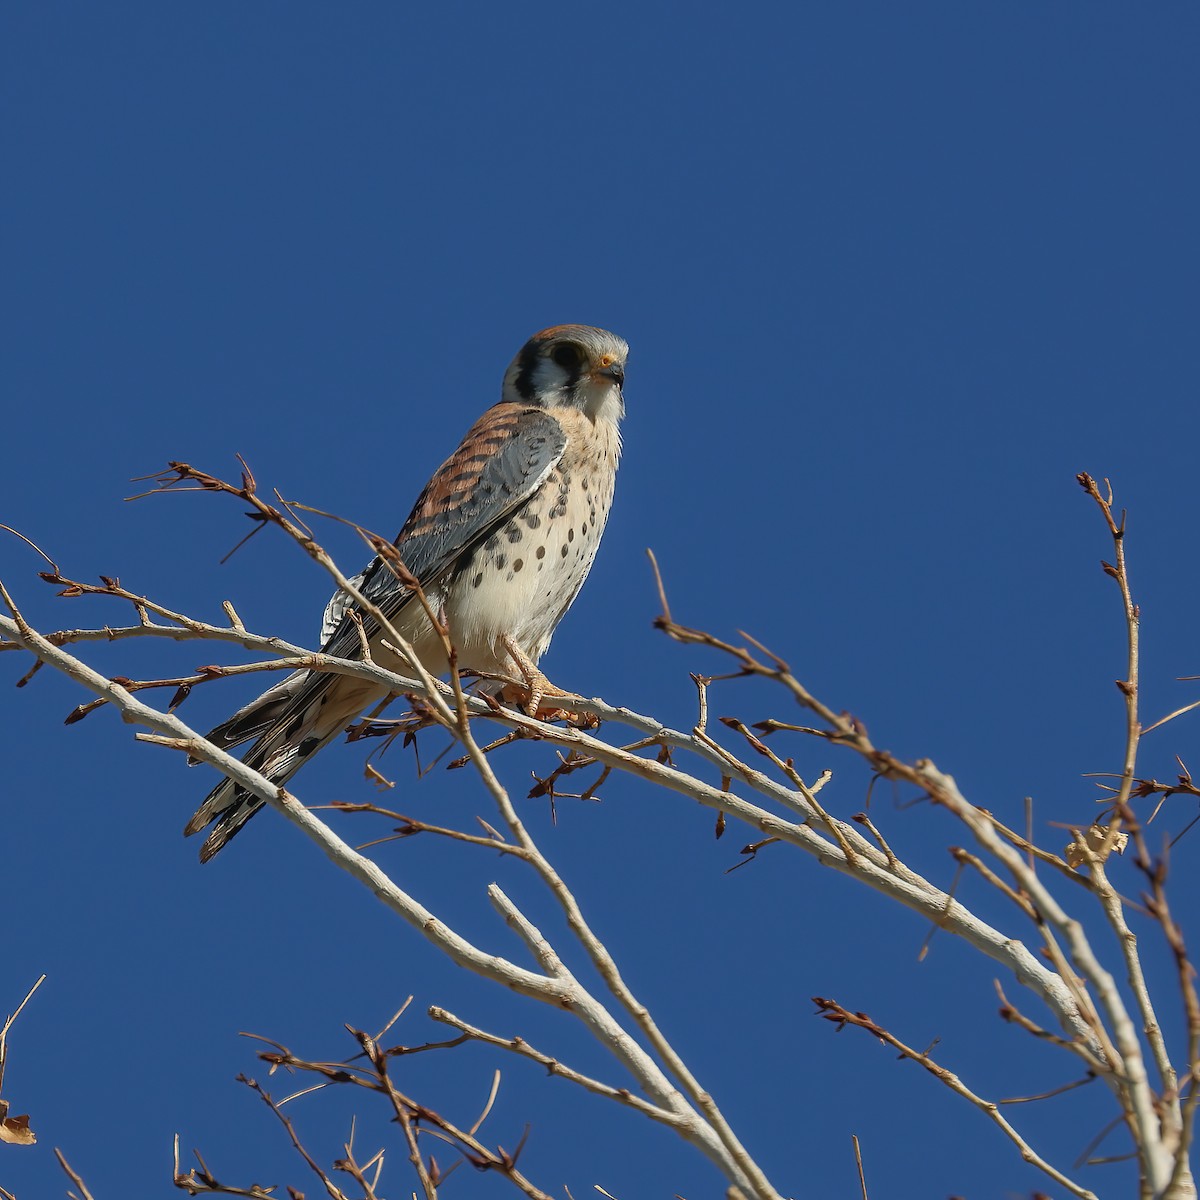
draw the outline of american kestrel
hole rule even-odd
[[[402,563],[420,583],[433,612],[445,617],[460,668],[523,681],[527,708],[535,714],[543,696],[556,692],[536,666],[590,571],[610,509],[620,451],[626,341],[609,332],[588,326],[562,325],[537,333],[525,344],[505,373],[501,400],[481,416],[423,489],[394,543]],[[214,729],[207,737],[224,750],[255,740],[243,761],[280,786],[366,708],[387,697],[387,690],[350,676],[303,670],[288,676]],[[414,592],[404,587],[380,556],[353,581],[364,596],[377,605],[434,676],[449,670],[442,643]],[[383,646],[376,622],[339,590],[324,612],[321,651],[335,657],[358,658],[365,635],[375,662],[404,674],[407,666]],[[201,862],[211,859],[263,804],[227,778],[212,791],[184,829],[188,837],[216,821],[200,851]]]

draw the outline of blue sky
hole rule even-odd
[[[210,620],[229,597],[252,628],[311,643],[329,585],[284,539],[265,535],[219,566],[246,526],[236,504],[196,495],[124,503],[133,478],[178,458],[221,473],[243,453],[264,484],[392,535],[427,476],[499,390],[503,368],[530,332],[561,321],[605,325],[630,341],[625,454],[614,513],[594,572],[543,664],[558,683],[683,725],[694,719],[691,672],[721,669],[712,657],[666,643],[649,625],[657,607],[643,550],[657,550],[678,619],[726,634],[743,627],[782,652],[816,693],[864,718],[880,745],[937,760],[977,802],[1019,824],[1029,794],[1040,826],[1089,818],[1095,790],[1081,775],[1120,764],[1123,637],[1116,592],[1097,567],[1111,546],[1074,473],[1109,476],[1130,514],[1130,570],[1143,611],[1145,711],[1151,718],[1194,698],[1200,656],[1195,617],[1198,221],[1196,11],[1192,6],[911,4],[505,6],[60,4],[9,4],[0,20],[5,461],[0,514],[81,579],[103,573]],[[203,871],[178,833],[212,778],[134,740],[112,713],[61,726],[80,694],[45,671],[22,693],[10,689],[28,663],[3,656],[5,943],[0,1008],[8,1012],[42,971],[50,977],[15,1029],[5,1092],[41,1134],[37,1149],[0,1155],[0,1182],[25,1200],[62,1187],[49,1147],[61,1146],[98,1196],[168,1194],[170,1136],[201,1147],[218,1175],[310,1188],[269,1116],[232,1078],[258,1071],[245,1029],[328,1059],[348,1051],[341,1024],[377,1029],[411,991],[417,998],[399,1040],[435,1035],[418,1013],[432,1002],[604,1070],[583,1039],[452,969],[268,815]],[[924,926],[800,857],[773,853],[730,875],[743,830],[714,843],[709,812],[617,780],[598,805],[523,810],[634,984],[785,1195],[855,1195],[851,1132],[862,1140],[872,1195],[1024,1195],[1042,1185],[982,1120],[909,1063],[810,1016],[814,993],[868,1012],[991,1096],[1037,1093],[1073,1078],[1075,1068],[998,1023],[990,972],[945,936],[919,964]],[[718,1179],[683,1143],[517,1063],[479,1050],[412,1068],[411,1087],[464,1120],[478,1110],[497,1064],[505,1085],[486,1132],[510,1149],[533,1124],[522,1167],[547,1191],[636,1197],[715,1194]],[[495,949],[516,954],[482,894],[493,877],[540,903],[512,869],[415,840],[380,852],[397,877]],[[0,542],[0,576],[43,629],[122,621],[116,605],[53,599],[31,550]],[[877,787],[871,810],[915,865],[947,885],[959,829]],[[1098,1091],[1019,1112],[1062,1166],[1111,1112]],[[396,758],[396,807],[464,825],[486,806],[463,773],[415,782]],[[332,747],[296,781],[302,799],[367,799],[357,747]],[[100,670],[135,676],[189,671],[213,649],[121,645],[91,651]],[[863,808],[866,779],[850,761],[802,741],[788,746],[804,774],[837,769],[825,803],[841,816]],[[1196,724],[1185,719],[1146,741],[1143,771],[1162,777],[1195,752]],[[316,1151],[336,1155],[351,1108],[336,1098],[296,1112]],[[200,688],[180,715],[206,728],[250,696],[247,684]],[[720,712],[792,717],[784,702],[735,682],[713,699]],[[549,754],[502,760],[515,792]],[[1025,934],[986,892],[968,883],[964,898]],[[325,539],[355,569],[364,555],[343,531]],[[1108,1194],[1130,1183],[1116,1166],[1086,1178]],[[502,1194],[474,1174],[449,1195]],[[1194,912],[1196,887],[1179,871],[1179,905]],[[410,1186],[395,1148],[389,1195]],[[1192,813],[1178,800],[1165,821],[1179,829]]]

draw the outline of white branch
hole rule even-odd
[[[275,785],[237,759],[211,744],[175,716],[158,711],[47,640],[22,620],[0,616],[0,634],[21,644],[37,656],[117,708],[125,722],[139,724],[156,731],[158,738],[219,769],[251,794],[268,804],[301,829],[337,866],[364,885],[387,906],[457,964],[531,999],[574,1013],[624,1063],[647,1093],[679,1114],[681,1132],[736,1183],[761,1200],[780,1200],[774,1188],[755,1187],[743,1168],[705,1121],[695,1114],[687,1121],[688,1105],[646,1052],[565,969],[560,977],[534,974],[499,956],[486,953],[454,931],[392,881],[373,861],[356,852],[282,787]],[[356,675],[370,664],[328,660]],[[0,593],[13,606],[0,584]]]

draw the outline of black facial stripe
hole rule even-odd
[[[537,398],[534,382],[534,376],[539,356],[535,347],[527,344],[523,349],[519,358],[518,369],[515,380],[515,389],[522,400],[528,403],[537,403]]]

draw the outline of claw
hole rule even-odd
[[[543,707],[543,701],[549,697],[575,695],[554,685],[510,636],[503,638],[503,644],[524,682],[507,685],[501,692],[501,697],[508,703],[520,708],[535,719],[547,722],[562,720],[578,728],[589,729],[598,727],[600,720],[591,714],[576,714],[552,705]]]

